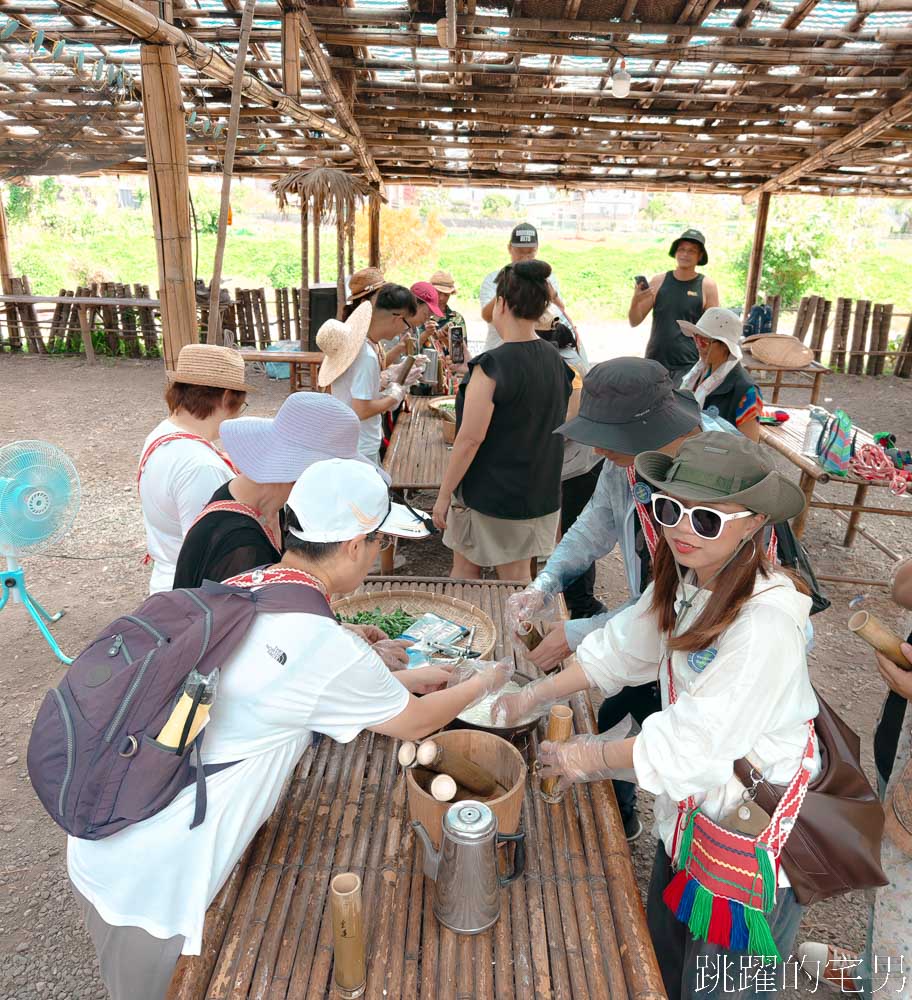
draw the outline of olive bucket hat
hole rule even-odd
[[[687,229],[672,242],[669,252],[669,257],[674,257],[681,242],[686,241],[694,243],[701,247],[701,253],[698,262],[698,266],[702,266],[708,263],[708,255],[705,244],[706,242],[704,235],[698,230],[694,229]]]
[[[740,434],[715,431],[700,434],[684,442],[675,457],[654,451],[640,453],[635,460],[636,472],[654,488],[683,501],[737,504],[755,513],[765,515],[773,523],[789,520],[799,514],[805,507],[805,498],[799,487],[774,469],[760,446]]]

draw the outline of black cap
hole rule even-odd
[[[528,223],[521,223],[512,230],[510,241],[510,245],[516,247],[538,247],[538,236],[536,228]]]
[[[708,254],[705,247],[705,237],[701,232],[695,229],[688,229],[673,241],[669,252],[669,256],[674,257],[680,242],[685,241],[692,242],[700,245],[702,251],[698,264],[702,266],[708,263]]]
[[[643,451],[660,449],[676,439],[701,427],[701,407],[691,392],[675,389],[668,371],[657,361],[639,358],[620,358],[596,364],[584,378],[578,416],[558,428],[557,432],[574,441],[625,454],[636,455]]]

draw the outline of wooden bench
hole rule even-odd
[[[866,500],[869,489],[888,488],[883,484],[870,482],[850,473],[845,476],[829,475],[815,459],[802,454],[802,448],[810,417],[807,408],[789,407],[776,407],[788,413],[789,420],[777,426],[761,425],[760,440],[785,457],[800,470],[800,487],[807,500],[807,508],[792,522],[796,537],[802,537],[810,508],[814,508],[844,512],[848,515],[843,545],[848,548],[853,544],[862,513],[904,517],[912,517],[912,497],[905,496],[905,507],[891,508],[868,506]],[[854,500],[849,504],[823,501],[815,498],[814,491],[817,485],[831,482],[855,485]],[[873,436],[868,432],[857,427],[857,446],[873,443]]]
[[[401,412],[397,420],[383,462],[383,467],[391,476],[393,488],[412,490],[439,490],[449,457],[450,447],[443,439],[442,431],[444,419],[431,408],[432,397],[408,396],[411,412]]]
[[[200,956],[180,959],[167,1000],[225,1000],[229,998],[299,999],[332,997],[332,930],[327,886],[334,875],[351,870],[361,876],[368,945],[367,999],[374,1000],[546,1000],[608,1000],[657,1000],[666,996],[649,936],[623,828],[610,781],[578,785],[558,806],[546,806],[531,779],[526,790],[522,821],[527,843],[526,873],[503,892],[501,917],[490,931],[469,938],[440,927],[432,912],[433,884],[423,877],[422,852],[409,822],[404,779],[397,764],[395,740],[367,733],[345,746],[326,739],[304,754],[275,810],[210,907]],[[426,578],[375,578],[364,589],[422,589],[461,598],[485,609],[498,627],[497,655],[504,655],[504,603],[516,585]],[[572,700],[576,731],[595,732],[595,722],[589,698],[583,693]],[[534,734],[525,757],[535,759],[538,739]]]

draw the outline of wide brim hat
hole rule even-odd
[[[797,369],[804,368],[814,360],[813,351],[796,338],[791,336],[777,335],[759,335],[749,340],[749,349],[754,359],[760,363],[770,364],[778,368],[791,369]]]
[[[703,433],[684,442],[675,457],[658,451],[649,451],[638,454],[634,462],[637,474],[657,491],[684,501],[699,503],[732,503],[766,516],[772,524],[788,520],[804,511],[806,500],[799,487],[772,467],[761,447],[742,435],[718,431]]]
[[[558,428],[556,432],[576,442],[628,455],[659,448],[701,427],[701,406],[690,391],[674,388],[667,370],[656,361],[642,358],[620,358],[595,365],[584,378],[578,415]]]
[[[452,275],[448,272],[442,271],[438,271],[433,274],[430,279],[430,283],[437,291],[452,295],[456,293],[457,289]]]
[[[351,303],[371,294],[381,288],[386,282],[383,274],[379,268],[369,267],[353,273],[349,281],[349,291],[346,301]]]
[[[181,348],[175,369],[167,373],[168,381],[214,388],[229,389],[241,392],[252,392],[256,389],[245,381],[244,359],[237,350],[220,346],[207,344],[188,344]]]
[[[692,339],[697,335],[725,344],[731,355],[737,360],[741,360],[743,356],[740,340],[743,332],[740,318],[731,310],[720,307],[712,307],[705,311],[696,324],[683,320],[678,320],[678,325],[684,335]]]
[[[372,306],[370,302],[363,302],[351,315],[345,323],[332,318],[324,322],[318,331],[316,337],[317,346],[325,354],[318,375],[318,386],[324,388],[328,386],[349,369],[354,362],[365,342],[372,318]]]
[[[220,426],[220,438],[231,460],[241,473],[256,483],[287,483],[296,481],[306,469],[316,462],[332,459],[353,459],[376,468],[373,462],[358,453],[360,422],[352,409],[340,400],[327,393],[299,392],[288,396],[273,418],[242,417],[224,421]],[[390,477],[384,470],[377,468],[380,474],[389,485]]]
[[[669,257],[674,257],[681,242],[686,241],[698,244],[702,250],[701,255],[698,261],[698,267],[708,263],[708,254],[705,245],[705,237],[700,231],[693,229],[689,229],[684,232],[672,242],[669,252]]]

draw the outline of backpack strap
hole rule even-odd
[[[203,444],[216,454],[226,465],[234,475],[239,475],[239,471],[227,454],[216,447],[213,443],[199,435],[188,432],[173,432],[162,436],[153,440],[142,454],[137,472],[136,482],[138,486],[145,467],[154,452],[160,447],[176,440],[192,440]]]
[[[278,552],[282,553],[282,545],[270,528],[265,525],[261,519],[261,512],[250,506],[235,500],[228,501],[213,501],[206,505],[190,525],[188,532],[206,516],[215,512],[231,512],[252,518],[264,532],[273,548]]]

